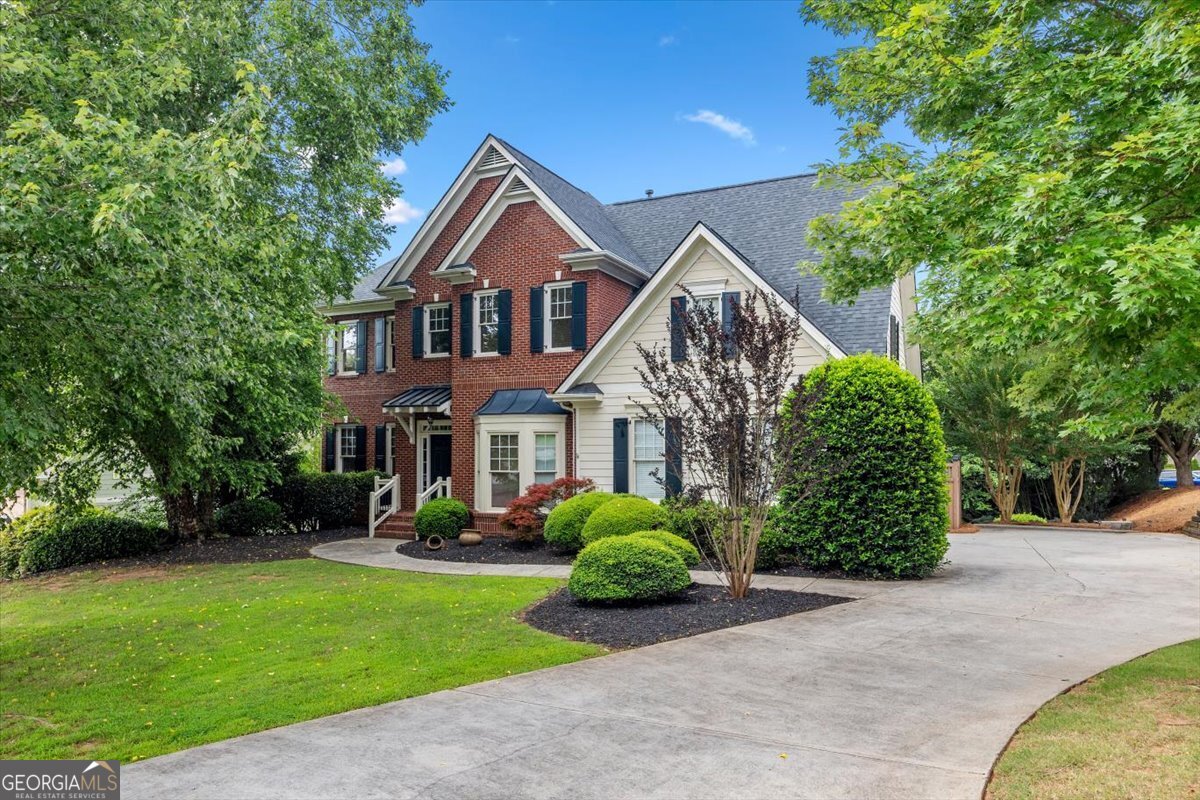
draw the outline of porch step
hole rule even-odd
[[[376,538],[416,539],[415,529],[413,525],[413,512],[405,512],[401,511],[391,515],[376,527],[375,534]]]

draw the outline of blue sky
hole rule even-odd
[[[839,122],[828,109],[815,107],[807,97],[806,65],[813,55],[833,53],[840,41],[822,29],[802,24],[797,1],[781,2],[469,2],[430,2],[412,12],[419,37],[431,44],[431,56],[450,72],[446,90],[455,106],[435,119],[425,141],[404,151],[392,170],[404,188],[403,201],[391,217],[397,224],[387,255],[399,254],[487,132],[493,132],[604,202],[637,198],[648,188],[662,194],[806,172],[816,163],[835,157]]]

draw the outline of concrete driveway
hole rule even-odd
[[[123,769],[125,798],[572,798],[978,798],[994,759],[1018,724],[1055,694],[1099,671],[1165,645],[1200,636],[1200,542],[1180,536],[997,528],[981,534],[954,536],[943,576],[920,583],[870,585],[883,589],[856,602],[302,723],[149,760]]]

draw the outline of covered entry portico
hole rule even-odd
[[[430,498],[451,495],[452,444],[451,423],[451,388],[447,385],[416,385],[383,403],[384,412],[395,417],[397,427],[405,434],[396,438],[397,464],[415,465],[414,482],[409,484],[408,475],[402,475],[399,467],[389,481],[382,482],[372,499],[372,536],[376,526],[395,512],[413,512]],[[412,448],[413,461],[401,456],[399,450],[407,445]],[[402,495],[402,485],[412,492],[407,498]],[[394,506],[388,507],[390,498],[399,498]]]

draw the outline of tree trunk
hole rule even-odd
[[[168,494],[164,493],[164,504],[171,533],[181,539],[203,540],[213,532],[214,499],[212,492],[193,490],[189,485],[177,492]]]
[[[1177,487],[1194,487],[1195,483],[1192,473],[1191,461],[1199,451],[1200,431],[1170,423],[1162,423],[1155,431],[1155,438],[1167,454],[1175,468]]]
[[[1086,461],[1072,456],[1052,462],[1050,466],[1054,489],[1056,505],[1059,513],[1059,521],[1070,524],[1082,498]],[[1078,469],[1073,477],[1072,468],[1077,463]]]
[[[1003,457],[991,463],[985,459],[983,461],[985,484],[998,509],[1000,522],[1004,523],[1011,522],[1019,496],[1021,480],[1023,475],[1023,462],[1019,459],[1009,461]]]

